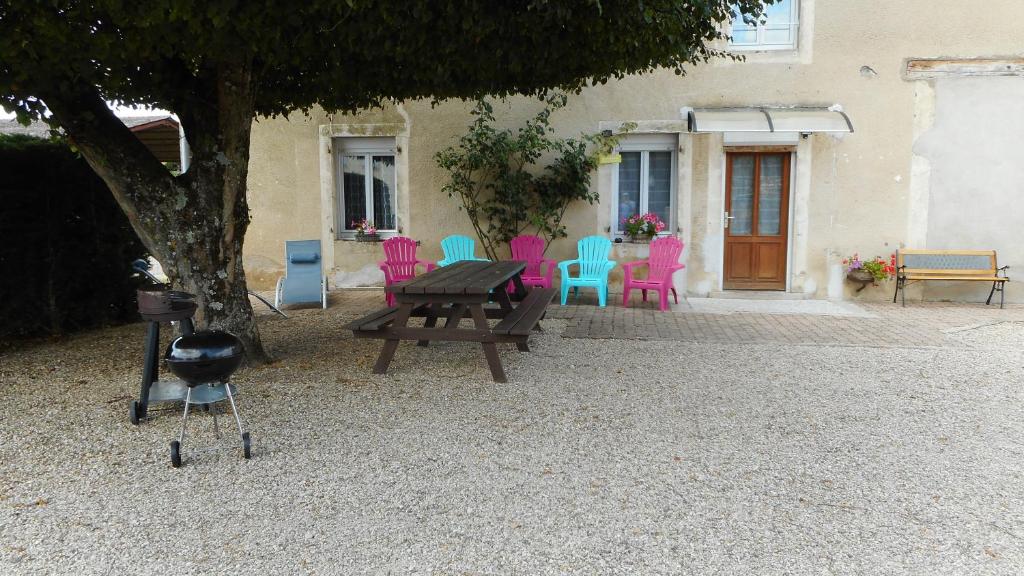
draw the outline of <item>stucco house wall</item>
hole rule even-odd
[[[843,281],[839,262],[849,253],[886,256],[899,247],[995,248],[1004,264],[1024,259],[1016,234],[1023,217],[1013,198],[1024,183],[1021,136],[1024,119],[1024,67],[1012,67],[1021,57],[1018,26],[1006,15],[1019,6],[1016,0],[994,0],[984,11],[960,1],[804,0],[800,4],[799,47],[794,51],[749,53],[745,62],[717,61],[692,68],[685,78],[663,70],[585,89],[551,118],[559,136],[571,136],[637,122],[637,132],[677,134],[676,203],[677,234],[686,242],[685,268],[677,280],[690,294],[704,295],[722,290],[722,268],[725,152],[721,134],[688,134],[681,107],[777,107],[841,105],[852,121],[856,133],[838,136],[814,133],[798,141],[792,169],[788,291],[818,298],[855,297]],[[246,265],[252,284],[268,288],[283,269],[283,242],[289,239],[322,238],[326,262],[337,284],[373,282],[380,246],[335,239],[333,137],[395,136],[399,227],[403,234],[422,241],[421,258],[440,259],[440,239],[453,233],[473,234],[465,214],[441,190],[445,176],[433,161],[434,153],[455,142],[470,122],[469,102],[408,101],[353,115],[333,115],[319,111],[254,122],[249,190],[252,219],[246,242]],[[592,184],[602,198],[595,206],[575,205],[567,216],[569,239],[555,242],[549,254],[557,259],[573,257],[578,237],[606,233],[611,224],[613,163],[599,167]],[[907,73],[908,61],[929,58],[964,60],[990,57],[1012,63],[1000,70],[966,65],[940,75]],[[500,124],[516,128],[542,106],[536,99],[513,98],[495,105]],[[928,298],[984,299],[985,287],[928,287]],[[642,246],[616,245],[615,257],[624,261],[642,253]],[[869,300],[892,297],[886,285],[855,295]],[[1010,284],[1008,301],[1022,299]],[[916,285],[907,296],[920,297],[922,288]]]

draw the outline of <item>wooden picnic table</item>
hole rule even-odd
[[[420,346],[427,346],[431,340],[480,342],[494,380],[506,383],[506,376],[497,351],[497,343],[514,343],[519,351],[529,352],[528,339],[533,330],[538,329],[547,306],[556,293],[555,289],[533,288],[528,291],[520,278],[526,263],[518,261],[505,262],[461,261],[426,273],[407,281],[388,286],[386,290],[394,295],[397,306],[381,309],[346,325],[356,337],[385,339],[373,373],[386,373],[401,340],[416,340]],[[424,326],[408,326],[411,317],[425,317]],[[473,320],[473,328],[460,327],[461,320],[467,317]],[[513,295],[508,294],[507,287],[510,282],[516,287]],[[499,319],[498,325],[491,327],[487,319]],[[446,319],[442,327],[436,326],[440,318]],[[492,302],[498,306],[484,306]]]

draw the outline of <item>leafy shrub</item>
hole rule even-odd
[[[567,97],[563,94],[548,96],[544,109],[516,130],[496,129],[492,105],[485,99],[479,99],[471,113],[474,118],[467,133],[456,144],[441,151],[435,157],[437,164],[448,172],[449,182],[442,188],[448,195],[459,199],[488,257],[496,260],[498,246],[527,231],[533,231],[544,238],[549,247],[552,240],[567,236],[562,221],[567,208],[573,202],[582,201],[592,204],[598,200],[598,195],[590,190],[592,172],[597,167],[599,155],[610,152],[618,141],[615,135],[594,134],[565,139],[555,138],[550,123],[550,114],[566,105]],[[555,160],[543,167],[538,164],[544,157],[553,154]]]
[[[129,321],[137,317],[134,291],[137,286],[129,268],[132,260],[146,256],[146,251],[105,184],[79,156],[60,140],[46,140],[24,136],[0,135],[0,241],[0,338],[66,333],[96,326]]]

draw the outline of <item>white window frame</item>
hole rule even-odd
[[[355,231],[347,229],[346,223],[349,221],[345,204],[343,168],[341,160],[343,156],[364,156],[366,178],[364,182],[364,190],[366,206],[366,219],[372,222],[374,218],[372,161],[374,156],[391,156],[395,161],[395,180],[392,184],[392,203],[395,216],[395,229],[378,229],[379,235],[385,238],[398,234],[397,146],[395,137],[335,137],[334,144],[335,206],[335,235],[337,239],[348,240],[355,239]]]
[[[751,44],[738,44],[730,37],[729,46],[733,51],[774,51],[797,50],[799,42],[799,28],[800,24],[799,19],[800,9],[799,11],[800,0],[790,0],[790,15],[788,24],[790,29],[790,35],[792,42],[784,44],[768,44],[765,40],[765,24],[759,21],[756,26],[755,32],[756,36],[755,42]],[[778,27],[778,23],[770,22],[767,24]],[[730,36],[733,36],[731,27],[730,23]],[[742,22],[742,15],[738,20]]]
[[[666,228],[657,236],[669,236],[676,233],[676,226],[678,198],[678,134],[651,133],[625,136],[616,148],[616,152],[641,152],[640,181],[640,214],[648,212],[648,204],[649,152],[671,152],[671,166],[669,222],[666,222]],[[613,237],[626,238],[618,212],[619,200],[619,164],[614,166],[612,178],[611,227]]]

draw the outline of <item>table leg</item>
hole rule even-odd
[[[516,274],[512,279],[515,289],[517,297],[517,300],[521,300],[526,297],[527,290],[523,282],[520,274]]]
[[[451,307],[445,322],[444,329],[446,330],[453,329],[451,330],[457,329],[461,321],[465,314],[467,306],[466,304],[453,304]]]
[[[481,344],[490,369],[495,382],[503,383],[508,382],[494,342],[482,342]],[[469,305],[476,329],[489,330],[489,326],[487,322],[486,316],[480,303]]]
[[[424,326],[426,328],[433,328],[436,326],[438,315],[441,311],[443,306],[442,304],[433,304],[428,309],[428,315],[426,318]],[[424,347],[428,347],[429,341],[427,340],[417,340],[417,346]]]
[[[511,312],[513,308],[510,298],[506,288],[507,283],[495,288],[493,293],[494,299],[505,313]]]
[[[507,313],[512,311],[513,307],[506,289],[507,283],[494,290],[496,299],[503,310]],[[516,274],[512,280],[513,284],[516,288],[516,294],[520,296],[519,300],[525,297],[526,289],[522,281],[521,275]],[[516,342],[517,351],[525,352],[530,352],[529,345],[525,342]]]
[[[373,370],[374,374],[385,374],[391,362],[399,344],[400,340],[396,338],[386,340]],[[414,306],[412,303],[402,303],[396,316],[392,326],[397,327],[406,327],[410,316]]]

